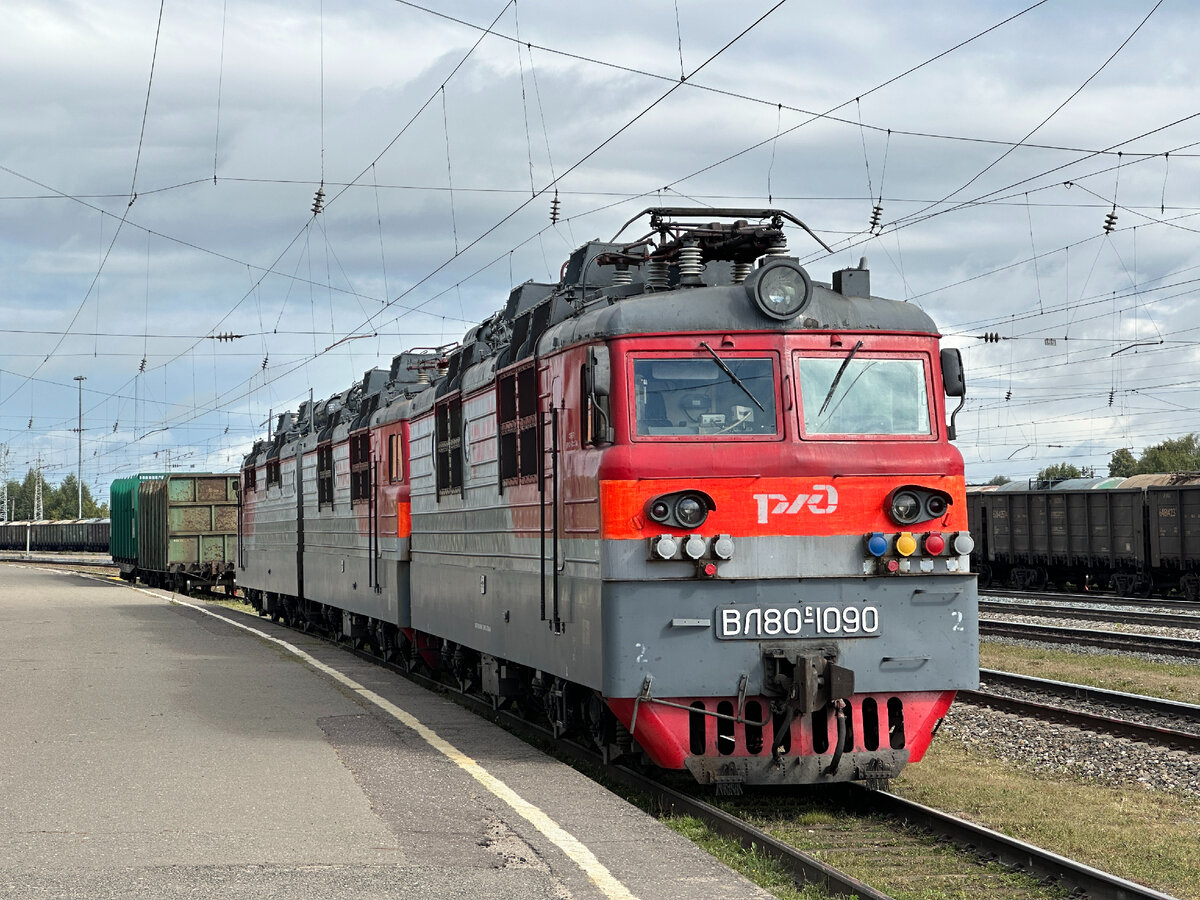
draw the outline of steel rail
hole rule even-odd
[[[1109,649],[1124,652],[1145,652],[1191,659],[1200,659],[1200,641],[1127,632],[1116,632],[1089,630],[981,619],[979,623],[980,635]]]
[[[1175,597],[1170,598],[1158,597],[1125,597],[1113,594],[1089,592],[1082,593],[1072,592],[1032,591],[990,588],[979,590],[980,597],[998,598],[1031,599],[1049,602],[1065,602],[1081,603],[1102,607],[1108,605],[1145,606],[1183,610],[1190,610],[1200,612],[1200,603]]]
[[[1138,695],[990,670],[981,669],[981,677],[984,683],[979,691],[959,691],[957,700],[1024,716],[1071,725],[1085,730],[1110,734],[1169,748],[1200,752],[1200,734],[1150,724],[1130,718],[1122,718],[1061,706],[1054,703],[996,693],[986,689],[989,685],[1002,686],[1039,693],[1049,693],[1059,700],[1081,700],[1114,706],[1134,714],[1141,712],[1176,718],[1194,724],[1200,724],[1200,706]]]
[[[885,791],[864,792],[863,802],[868,808],[884,812],[906,822],[947,838],[956,845],[972,847],[976,853],[994,858],[1017,869],[1060,882],[1085,893],[1092,900],[1173,900],[1169,895],[1032,845],[987,828],[930,808]]]
[[[1179,615],[1161,612],[1099,609],[1092,607],[1032,604],[1021,602],[1010,603],[991,601],[979,601],[979,611],[1016,615],[1027,615],[1041,617],[1053,617],[1091,621],[1103,621],[1159,627],[1171,627],[1188,628],[1200,630],[1200,615]]]
[[[55,556],[43,557],[29,555],[15,551],[2,551],[0,555],[0,562],[34,564],[38,564],[54,566],[74,566],[104,568],[117,568],[116,564],[110,559],[102,559],[82,557]]]

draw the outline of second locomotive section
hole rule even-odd
[[[951,445],[943,392],[963,393],[957,353],[939,350],[935,325],[915,306],[871,297],[866,268],[837,271],[830,287],[812,283],[794,259],[780,255],[781,223],[677,226],[659,209],[652,220],[659,244],[591,244],[574,254],[560,286],[526,284],[450,358],[447,375],[411,402],[407,452],[411,510],[411,619],[398,624],[424,655],[504,703],[539,704],[559,730],[586,728],[609,757],[640,747],[655,763],[719,785],[860,780],[880,785],[922,755],[957,689],[978,685],[977,596],[971,573],[961,455]],[[758,269],[744,263],[768,252]]]

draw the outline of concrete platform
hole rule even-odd
[[[187,601],[204,610],[173,603],[165,592],[131,588],[120,582],[0,564],[0,841],[0,898],[468,898],[472,900],[539,898],[767,898],[771,897],[662,825],[584,777],[451,703],[329,645],[203,601]]]

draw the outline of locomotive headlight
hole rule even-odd
[[[666,521],[670,514],[671,509],[669,504],[664,500],[659,499],[654,501],[650,506],[649,511],[649,515],[652,520],[660,523]]]
[[[690,529],[700,526],[707,519],[708,509],[702,499],[692,494],[684,494],[677,499],[674,510],[676,520],[683,526]]]
[[[939,495],[935,494],[930,496],[926,500],[926,510],[930,517],[935,518],[944,514],[948,505],[946,499]]]
[[[808,274],[795,262],[785,259],[778,259],[770,262],[755,272],[746,282],[747,289],[759,310],[769,317],[780,320],[791,319],[801,312],[811,296],[812,286]]]
[[[921,519],[922,505],[920,499],[914,492],[903,490],[895,493],[891,499],[890,513],[893,519],[901,524],[911,524]]]

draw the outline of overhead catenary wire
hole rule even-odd
[[[461,194],[462,191],[470,189],[464,185],[458,184],[453,185],[453,189],[457,191]],[[1161,215],[1165,215],[1165,190],[1164,192],[1164,196],[1160,205],[1162,208],[1155,212],[1159,212]],[[370,186],[376,188],[374,189],[379,190],[379,184],[374,177],[374,171],[373,174],[372,183]],[[1026,213],[1027,217],[1029,214],[1029,198],[1027,197],[1025,199]],[[391,290],[385,289],[383,293],[384,297],[386,298],[391,294]],[[455,290],[464,283],[463,280],[459,280],[454,286]],[[511,254],[511,250],[506,249],[507,257],[511,262],[512,257]],[[1034,247],[1035,251],[1034,253],[1035,263],[1035,267],[1038,255],[1036,251],[1036,247]],[[375,303],[384,303],[377,298],[372,298]],[[535,239],[540,243],[540,236],[541,232],[539,232]],[[377,326],[379,320],[375,320],[377,321],[371,326],[373,327]],[[258,298],[258,294],[257,293],[254,295],[257,303]],[[376,201],[378,204],[378,193],[376,196]],[[528,145],[526,149],[528,155],[529,150]],[[565,196],[567,192],[564,189],[563,193]],[[1033,246],[1032,241],[1032,234],[1031,237],[1031,246]],[[438,287],[440,290],[441,286],[439,283]],[[777,107],[777,115],[778,113],[779,107]],[[339,315],[341,308],[339,305]],[[527,146],[530,141],[527,140]],[[693,194],[697,192],[695,192],[688,192]],[[334,259],[337,258],[335,253]],[[397,307],[401,306],[397,303]],[[1041,236],[1039,232],[1039,239]],[[1057,251],[1050,251],[1053,252],[1059,252]],[[359,295],[364,297],[365,295]],[[101,329],[95,329],[98,331]],[[260,326],[260,331],[262,330]],[[328,281],[328,277],[326,280]],[[442,293],[444,294],[444,290]]]

